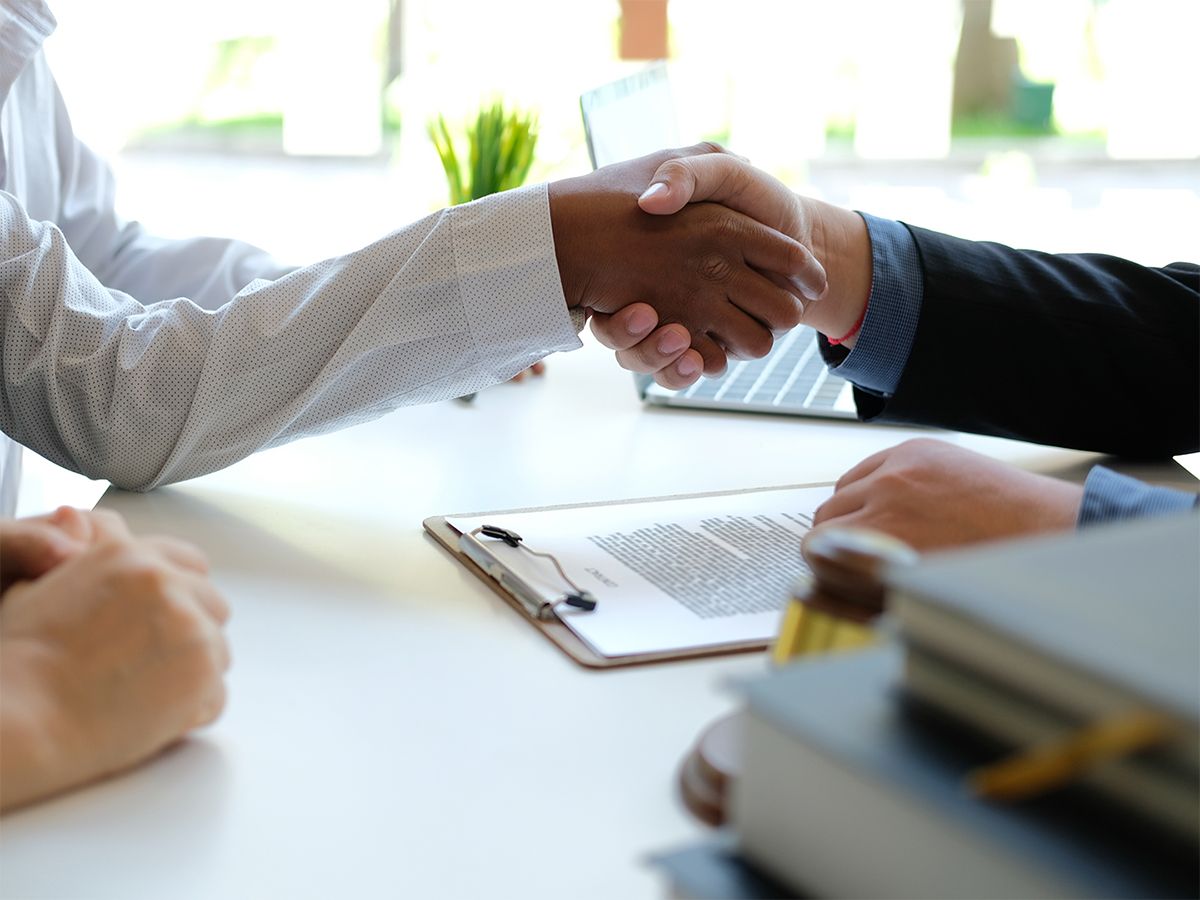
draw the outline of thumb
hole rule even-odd
[[[649,214],[668,215],[677,212],[690,202],[707,199],[702,194],[698,196],[704,189],[692,164],[696,157],[685,157],[670,160],[660,165],[652,177],[650,185],[639,198],[638,202],[641,209]]]
[[[797,196],[776,178],[750,165],[744,158],[728,153],[715,153],[673,159],[663,163],[652,177],[650,186],[639,198],[639,205],[646,213],[669,214],[679,211],[685,204],[705,201],[716,202],[794,237],[798,213]]]

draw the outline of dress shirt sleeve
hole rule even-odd
[[[447,399],[504,381],[551,352],[581,346],[566,309],[555,257],[546,186],[538,185],[435,213],[353,253],[247,285],[221,303],[203,306],[185,297],[148,302],[107,285],[83,264],[57,225],[30,218],[17,198],[0,191],[0,340],[3,348],[0,429],[60,465],[139,491],[214,471],[262,448],[372,419],[400,406]]]
[[[923,283],[920,263],[915,243],[907,228],[898,222],[860,213],[866,224],[871,245],[872,263],[872,280],[866,315],[854,348],[848,352],[844,347],[831,345],[823,334],[818,340],[823,358],[836,374],[849,381],[858,389],[879,396],[890,396],[898,384],[908,358],[920,315]]]
[[[77,258],[105,287],[135,296],[144,303],[186,297],[202,308],[215,309],[256,278],[276,279],[295,267],[278,262],[261,249],[241,241],[214,237],[201,237],[173,240],[151,235],[139,222],[123,220],[115,210],[115,181],[108,165],[74,135],[67,109],[48,70],[43,78],[54,96],[54,134],[61,175],[60,207],[54,219]]]
[[[1097,465],[1089,473],[1084,486],[1084,493],[1078,520],[1079,528],[1112,521],[1164,515],[1194,510],[1200,505],[1200,497],[1193,493],[1153,486]]]

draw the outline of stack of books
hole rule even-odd
[[[800,896],[877,897],[1200,897],[1200,517],[1191,515],[1096,530],[1088,533],[945,555],[890,577],[890,620],[896,639],[870,650],[797,662],[745,687],[742,771],[733,786],[730,831],[707,849],[706,866],[732,859]],[[680,855],[663,860],[678,887]]]
[[[904,643],[904,687],[909,696],[1010,749],[1038,749],[1010,768],[1017,790],[1023,781],[1032,792],[1065,776],[1089,786],[1113,802],[1192,843],[1200,841],[1197,789],[1200,784],[1200,609],[1200,518],[1144,523],[1133,529],[1110,529],[1070,546],[1074,559],[1060,542],[1019,547],[1019,568],[1008,552],[947,562],[902,573],[892,581],[891,601]]]

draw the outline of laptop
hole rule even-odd
[[[828,371],[820,355],[815,331],[801,326],[778,338],[771,353],[759,360],[731,361],[723,376],[703,378],[679,392],[658,386],[649,375],[633,375],[637,389],[644,402],[659,405],[851,419],[856,418],[851,385]],[[592,167],[596,168],[681,144],[666,64],[658,61],[626,77],[581,94],[580,107]]]

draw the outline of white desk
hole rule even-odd
[[[736,703],[725,683],[763,670],[761,654],[598,673],[578,668],[424,535],[420,520],[430,514],[834,479],[853,462],[916,431],[760,416],[648,411],[639,406],[629,377],[594,346],[552,361],[544,380],[489,390],[472,406],[450,403],[401,411],[372,424],[262,453],[222,473],[145,495],[109,491],[101,505],[124,513],[136,530],[176,534],[203,545],[235,613],[228,629],[234,656],[228,709],[217,724],[133,773],[6,817],[0,823],[0,894],[7,897],[237,898],[424,897],[661,897],[659,877],[642,862],[646,854],[690,840],[703,831],[676,798],[675,768],[702,727]],[[1090,455],[952,434],[950,439],[1037,470],[1084,472]]]

